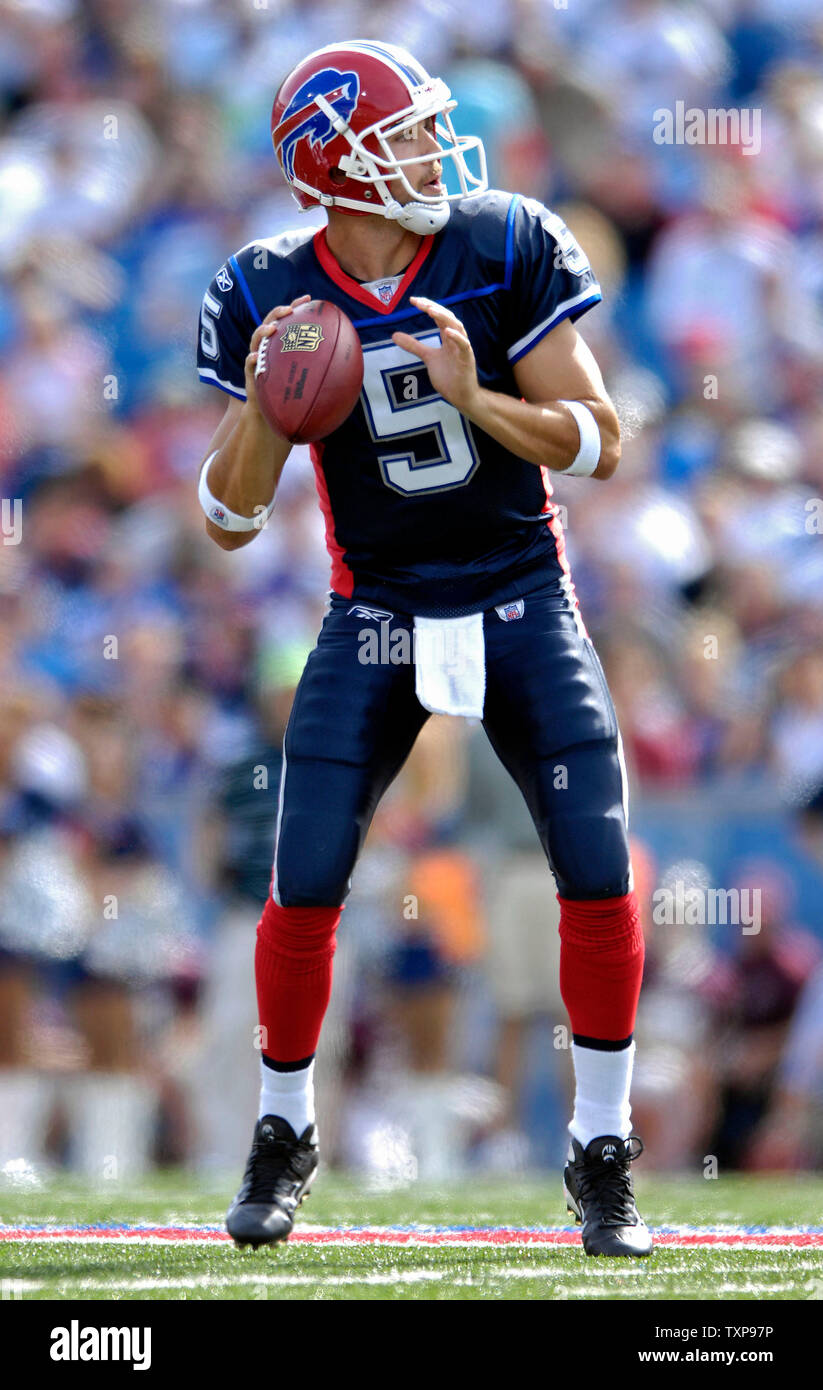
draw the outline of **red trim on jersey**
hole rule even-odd
[[[434,235],[430,234],[422,239],[419,248],[390,301],[384,303],[344,272],[328,247],[326,238],[327,228],[322,227],[312,239],[316,255],[321,267],[332,280],[351,297],[384,315],[389,314],[395,309],[411,284],[429,253],[434,242]]]
[[[311,445],[310,452],[315,474],[315,481],[320,505],[325,521],[325,534],[326,546],[331,559],[331,588],[345,597],[351,597],[354,589],[354,574],[343,559],[344,551],[336,539],[334,519],[322,464],[323,443]]]
[[[555,509],[553,498],[553,489],[549,477],[549,470],[545,467],[541,467],[540,472],[546,496],[546,503],[543,510],[547,517],[547,526],[554,537],[557,557],[563,571],[568,579],[570,596],[582,627],[584,636],[589,637],[582,618],[567,556],[566,549],[565,536],[559,514]]]

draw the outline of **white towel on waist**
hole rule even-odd
[[[448,619],[414,617],[414,655],[416,670],[416,695],[420,703],[431,712],[482,718],[486,684],[483,612],[464,617]]]

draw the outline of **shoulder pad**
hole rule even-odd
[[[520,201],[525,219],[534,225],[539,223],[542,230],[552,238],[561,251],[564,267],[574,274],[579,275],[590,269],[588,258],[574,236],[561,217],[537,200],[523,197]]]
[[[296,229],[290,229],[269,238],[258,238],[248,243],[235,254],[235,258],[245,267],[248,262],[253,262],[255,253],[262,249],[272,256],[285,260],[296,250],[307,243],[316,235],[318,228],[313,226]]]
[[[472,248],[482,259],[502,264],[505,260],[507,228],[512,205],[520,200],[518,195],[496,190],[490,190],[484,193],[464,198],[454,205],[449,225],[470,239]]]
[[[451,219],[454,224],[465,226],[474,235],[484,229],[504,229],[513,199],[519,199],[519,195],[497,190],[489,190],[483,193],[468,196],[457,201],[453,206]]]

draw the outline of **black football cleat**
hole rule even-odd
[[[288,1239],[293,1227],[296,1210],[309,1191],[319,1163],[316,1126],[309,1125],[299,1138],[287,1121],[278,1116],[268,1115],[258,1120],[241,1187],[227,1214],[227,1230],[238,1246],[250,1245],[255,1249],[259,1246]]]
[[[583,1248],[588,1255],[638,1257],[650,1255],[653,1246],[652,1236],[639,1214],[635,1202],[630,1164],[643,1152],[643,1144],[636,1135],[624,1141],[614,1135],[594,1138],[585,1149],[572,1136],[568,1162],[564,1172],[564,1192],[569,1210],[582,1225]]]

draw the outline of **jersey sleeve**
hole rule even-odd
[[[601,290],[584,251],[560,217],[535,200],[520,199],[514,215],[510,291],[506,349],[508,360],[512,365],[529,352],[550,331],[565,318],[576,319],[601,300]]]
[[[248,353],[250,340],[256,324],[240,288],[233,257],[220,268],[211,282],[202,300],[198,330],[197,365],[200,380],[242,400],[246,399],[245,376],[245,360]]]

